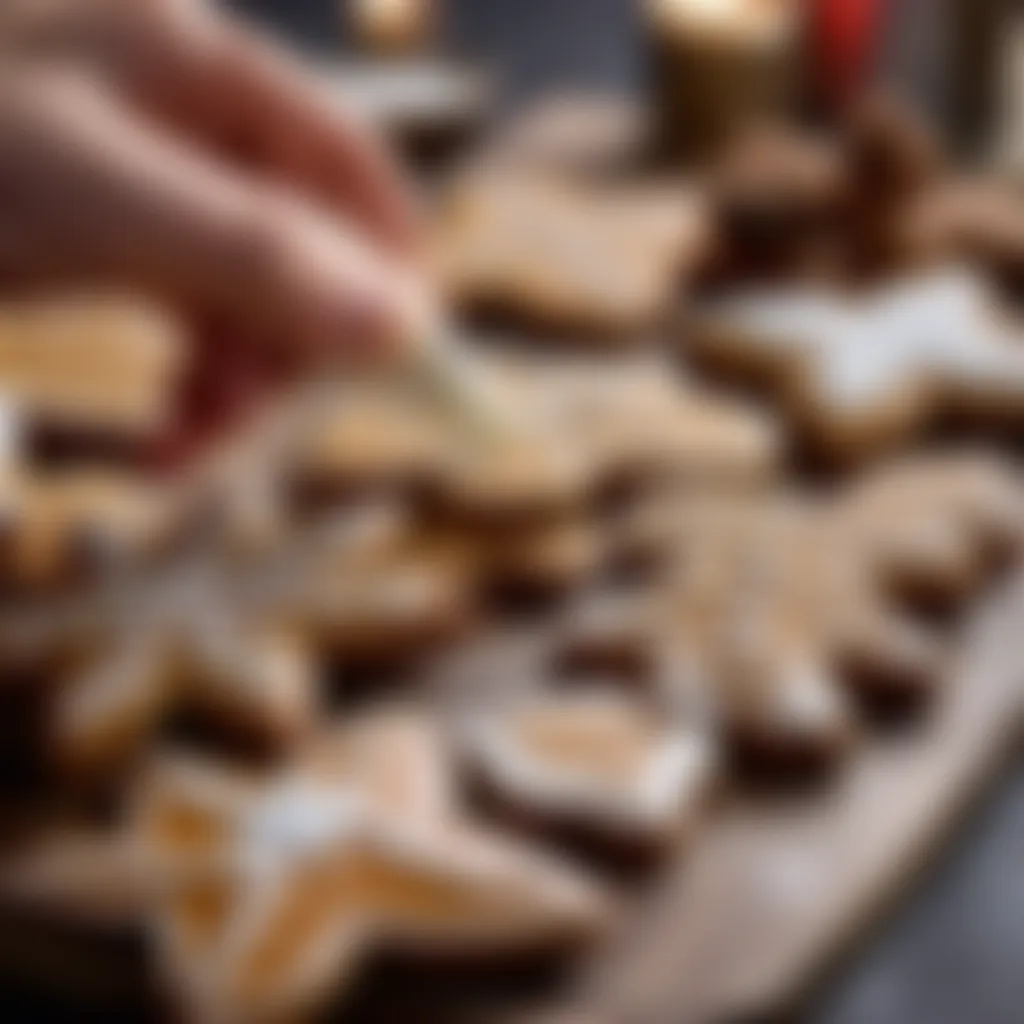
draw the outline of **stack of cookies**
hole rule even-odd
[[[813,778],[828,790],[868,754],[881,718],[925,716],[947,683],[961,622],[990,583],[1024,551],[1019,471],[1005,442],[1024,415],[1024,364],[1010,310],[1016,239],[993,228],[993,192],[951,178],[925,131],[879,102],[852,121],[841,144],[763,128],[739,141],[704,178],[683,182],[637,168],[610,176],[517,142],[514,162],[479,159],[455,170],[435,206],[436,251],[444,284],[468,337],[465,358],[509,416],[509,429],[483,437],[393,372],[316,382],[315,395],[241,485],[219,493],[215,529],[146,478],[123,446],[90,441],[49,469],[13,440],[2,486],[0,666],[12,735],[0,758],[0,914],[17,938],[0,940],[0,962],[20,979],[80,998],[168,1006],[188,1019],[295,1020],[329,1007],[372,1008],[375,978],[427,976],[432,1000],[473,992],[475,1020],[507,1010],[478,994],[479,970],[569,963],[627,920],[637,878],[651,880],[716,829],[719,793]],[[0,314],[0,381],[13,400],[12,424],[95,428],[97,437],[134,441],[161,421],[173,394],[182,341],[158,314],[76,304]],[[255,493],[263,516],[258,543],[238,528]],[[414,996],[395,1019],[430,1019],[435,1007]],[[88,349],[82,374],[54,374],[48,352],[63,366]]]

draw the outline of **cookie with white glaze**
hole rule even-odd
[[[802,438],[824,455],[841,459],[866,457],[907,442],[939,418],[954,416],[979,423],[1015,426],[1024,418],[1024,352],[1019,343],[1020,328],[993,301],[983,282],[965,269],[948,268],[900,279],[851,294],[813,286],[742,292],[712,303],[696,321],[686,340],[687,350],[711,366],[759,380],[786,412]]]
[[[351,722],[292,768],[255,785],[237,783],[201,766],[171,766],[154,777],[140,804],[136,843],[156,860],[177,870],[156,909],[158,953],[164,976],[190,1011],[235,1019],[291,1019],[343,998],[371,949],[387,948],[412,956],[498,959],[575,948],[600,930],[609,906],[601,891],[560,861],[479,826],[462,811],[454,797],[454,777],[435,728],[417,715],[382,711]]]
[[[474,583],[463,561],[372,511],[325,524],[288,545],[246,562],[204,551],[108,582],[58,604],[11,613],[0,622],[0,643],[6,663],[30,667],[45,680],[48,697],[43,757],[55,767],[60,779],[83,784],[107,781],[139,756],[169,720],[184,715],[267,752],[285,752],[302,739],[313,725],[330,663],[405,661],[452,639],[468,620]]]
[[[604,891],[578,869],[477,822],[457,800],[457,773],[440,728],[422,712],[385,707],[324,731],[286,764],[265,772],[244,771],[179,755],[158,755],[140,772],[123,822],[43,825],[1,854],[0,913],[14,912],[27,933],[43,924],[65,937],[76,963],[89,963],[89,942],[145,934],[148,987],[155,982],[173,1009],[195,1019],[302,1020],[321,1008],[343,1003],[369,955],[381,948],[443,971],[479,959],[495,965],[527,956],[561,956],[582,947],[603,929],[612,906]],[[146,962],[123,967],[145,972]],[[55,979],[66,964],[53,964]]]
[[[764,762],[829,762],[841,754],[855,731],[857,717],[849,695],[877,707],[905,707],[926,702],[941,681],[945,639],[915,613],[939,600],[950,613],[963,606],[999,565],[1020,554],[1020,483],[1004,463],[969,454],[907,460],[869,475],[833,497],[817,501],[726,496],[678,500],[662,541],[663,573],[640,590],[575,608],[560,630],[555,663],[575,676],[617,679],[630,690],[682,702],[687,714],[708,709],[738,748]]]
[[[713,741],[689,727],[661,722],[655,710],[604,690],[547,697],[470,720],[463,729],[461,741],[472,769],[490,797],[517,817],[563,833],[616,848],[666,853],[694,826],[714,771]]]

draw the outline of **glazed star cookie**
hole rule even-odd
[[[815,549],[810,527],[819,528],[811,511],[798,503],[720,498],[684,506],[677,518],[671,569],[653,585],[583,606],[567,619],[553,653],[556,666],[573,677],[614,679],[685,721],[710,720],[726,740],[729,751],[762,765],[817,768],[834,763],[848,747],[853,731],[854,717],[823,650],[822,593],[826,588],[820,574],[809,571],[807,552]]]
[[[137,298],[82,295],[4,303],[0,310],[0,391],[10,396],[21,408],[29,424],[82,433],[90,437],[132,440],[152,437],[168,424],[185,355],[183,331],[169,315]]]
[[[926,700],[941,678],[944,642],[915,612],[919,604],[939,600],[953,611],[985,581],[995,564],[1020,551],[1019,483],[1004,465],[971,455],[902,462],[868,477],[831,499],[807,500],[718,496],[677,504],[671,546],[663,549],[667,571],[650,586],[572,610],[555,648],[556,665],[575,676],[611,678],[682,705],[687,717],[706,710],[720,723],[734,748],[770,764],[833,761],[846,747],[856,724],[849,694],[875,707],[905,707]]]
[[[666,853],[694,823],[713,775],[714,758],[710,738],[672,723],[662,723],[652,709],[607,691],[538,698],[526,705],[481,715],[465,724],[463,741],[471,767],[496,803],[511,810],[517,818],[617,848]]]
[[[308,731],[316,711],[325,663],[408,659],[452,637],[467,620],[471,586],[460,560],[430,549],[377,509],[327,524],[292,544],[246,564],[205,551],[110,584],[63,605],[7,617],[0,638],[7,662],[32,666],[51,681],[46,754],[69,780],[104,780],[140,751],[168,719],[183,713],[218,727],[223,734],[243,738],[276,752],[291,746]]]
[[[740,293],[712,305],[690,333],[686,345],[695,356],[723,369],[761,379],[782,404],[805,440],[822,453],[839,459],[868,456],[908,440],[941,416],[955,416],[983,422],[1016,424],[1024,413],[1024,355],[1015,325],[1004,319],[980,280],[964,269],[948,268],[902,279],[853,295],[813,287]]]
[[[426,958],[435,971],[485,959],[488,963],[570,953],[602,931],[612,906],[605,892],[562,861],[479,825],[457,801],[456,771],[440,728],[421,712],[391,707],[360,715],[317,736],[287,764],[267,772],[244,772],[179,755],[157,754],[136,780],[125,818],[111,824],[42,822],[0,853],[0,912],[14,914],[22,929],[48,928],[50,953],[59,934],[75,964],[89,963],[89,945],[97,939],[146,935],[145,953],[155,955],[158,979],[173,1009],[191,1019],[302,1020],[326,1003],[342,1003],[370,953],[385,948],[408,959]],[[48,976],[59,979],[67,961],[55,961]],[[146,964],[117,962],[138,977]]]
[[[455,804],[451,770],[435,728],[416,715],[379,711],[343,727],[288,770],[258,784],[246,784],[193,764],[167,766],[152,775],[140,801],[135,835],[138,847],[170,879],[156,912],[159,953],[165,979],[189,1013],[204,1018],[290,1020],[343,997],[370,951],[384,947],[411,956],[499,957],[574,947],[601,929],[608,910],[604,895],[574,870],[472,823]]]
[[[452,187],[439,210],[435,232],[435,249],[440,277],[455,304],[467,312],[491,315],[569,337],[629,341],[656,325],[672,312],[677,289],[705,245],[706,224],[701,202],[683,189],[654,186],[598,189],[571,185],[546,175],[490,173],[467,174]]]

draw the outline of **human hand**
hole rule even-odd
[[[417,234],[412,205],[395,170],[373,137],[324,97],[295,62],[196,0],[59,0],[44,4],[12,0],[0,25],[0,288],[87,286],[137,287],[186,308],[204,325],[196,370],[195,415],[217,421],[232,404],[246,403],[284,372],[311,359],[376,357],[401,336],[417,284],[415,269]]]

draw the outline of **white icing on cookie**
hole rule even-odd
[[[867,412],[903,391],[923,387],[933,389],[932,401],[1010,401],[1024,410],[1024,348],[1016,331],[998,321],[983,281],[963,269],[949,268],[881,287],[867,295],[847,296],[811,288],[758,292],[723,301],[712,310],[709,321],[713,334],[720,328],[734,351],[775,357],[781,363],[800,364],[810,375],[811,398],[837,414]]]

